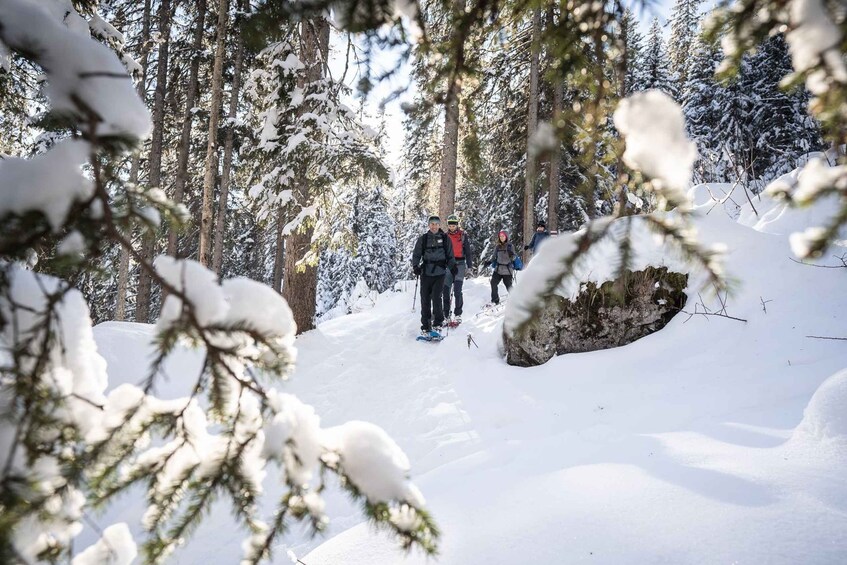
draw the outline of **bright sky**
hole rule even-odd
[[[384,119],[385,129],[383,143],[388,155],[389,163],[396,171],[401,163],[404,138],[403,123],[404,113],[400,107],[403,102],[410,102],[414,96],[415,90],[411,82],[408,68],[403,67],[397,77],[377,85],[367,98],[364,106],[365,122],[377,129],[381,118]],[[654,14],[658,16],[662,24],[666,23],[673,0],[654,0],[648,8],[635,7],[635,10],[641,21],[642,32],[646,35]],[[347,47],[346,38],[340,34],[333,34],[331,45],[330,65],[334,77],[340,78],[344,70],[344,57]],[[386,51],[375,55],[373,75],[393,67],[396,57]],[[409,84],[409,90],[400,98],[389,103],[382,109],[379,104],[395,90]],[[352,61],[345,81],[354,89],[361,76]],[[346,101],[349,106],[357,109],[361,106],[358,98]],[[643,4],[639,1],[635,1],[637,7]]]

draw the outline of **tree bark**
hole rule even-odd
[[[192,42],[191,59],[189,74],[178,154],[178,160],[173,197],[173,201],[177,203],[183,203],[188,173],[188,164],[190,155],[191,135],[194,115],[193,108],[195,107],[199,85],[199,72],[205,21],[207,6],[206,0],[197,0],[197,18]],[[172,229],[169,234],[167,253],[175,258],[178,254],[178,234]]]
[[[244,45],[243,44],[243,25],[239,24],[233,73],[233,77],[227,123],[221,176],[218,208],[215,223],[212,270],[220,276],[222,267],[224,236],[225,232],[225,224],[227,213],[227,202],[231,175],[235,124],[237,113],[242,75]]]
[[[459,44],[452,46],[456,49],[455,71],[451,72],[445,100],[445,122],[440,180],[439,201],[439,213],[443,222],[447,216],[454,213],[455,205],[459,119],[459,100],[461,89],[461,69],[464,64],[464,43],[461,32],[458,28],[458,21],[463,15],[465,8],[465,0],[455,0],[453,21],[455,26],[454,39]]]
[[[171,7],[170,0],[161,0],[158,12],[159,26],[162,42],[159,49],[158,64],[152,116],[153,126],[149,164],[149,175],[148,182],[149,188],[160,187],[164,128],[165,100],[167,89],[167,81],[171,19]],[[136,305],[136,321],[149,324],[151,311],[151,292],[152,280],[149,274],[142,269],[139,275],[139,281]],[[156,236],[154,231],[148,230],[143,237],[141,253],[144,260],[151,261],[155,252]]]
[[[532,145],[533,138],[537,129],[538,109],[539,41],[541,22],[541,12],[537,8],[533,13],[532,28],[529,95],[528,100],[526,168],[524,199],[523,206],[524,210],[523,217],[523,240],[524,245],[528,244],[533,236],[535,220],[535,185],[537,173],[536,158]],[[524,250],[524,263],[528,262],[531,256],[530,250]]]
[[[547,227],[550,232],[558,232],[559,193],[560,173],[561,165],[561,142],[558,142],[550,154],[550,163],[548,183],[548,210]],[[562,81],[557,78],[553,85],[553,110],[552,114],[554,126],[557,132],[562,130],[557,124],[561,119],[563,106],[564,90]]]
[[[140,54],[141,77],[136,87],[137,93],[141,101],[146,99],[146,85],[149,60],[150,24],[151,10],[151,0],[145,0],[142,15],[141,49]],[[115,320],[122,321],[126,320],[126,309],[129,275],[130,252],[122,247],[120,252],[118,276],[117,301],[116,305]],[[130,183],[138,183],[140,164],[140,149],[133,154],[130,171]]]
[[[558,232],[559,190],[559,182],[561,162],[561,144],[560,140],[552,150],[550,156],[548,184],[548,203],[547,228],[551,232]],[[558,71],[553,65],[554,57],[551,53],[548,59],[548,72],[552,73],[551,85],[553,94],[552,101],[552,112],[551,121],[555,132],[562,131],[564,124],[560,124],[564,101],[564,81],[559,75]],[[555,24],[552,6],[548,11],[547,18],[548,29],[553,29]]]
[[[284,245],[285,241],[283,235],[283,228],[286,222],[285,208],[279,207],[275,238],[274,257],[273,280],[272,285],[273,289],[279,293],[282,293],[282,285],[284,261]]]
[[[282,294],[292,310],[298,334],[314,328],[314,320],[316,305],[317,267],[308,265],[297,266],[311,248],[314,227],[301,227],[286,237]],[[301,23],[301,60],[307,69],[304,83],[301,87],[318,80],[324,76],[325,64],[328,55],[329,29],[328,21],[324,18],[317,18]],[[313,196],[308,185],[301,172],[301,177],[294,189],[294,200],[297,205],[304,207],[309,206]],[[311,110],[311,105],[305,103],[300,106],[299,112],[307,112]]]
[[[228,14],[228,0],[219,0],[218,13],[216,47],[211,88],[212,94],[208,132],[208,139],[204,171],[204,178],[199,241],[199,262],[205,266],[210,266],[212,258],[211,251],[212,238],[214,187],[217,168],[217,136],[220,120],[222,101],[222,77]]]

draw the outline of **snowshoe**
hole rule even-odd
[[[457,317],[452,318],[447,322],[447,326],[451,328],[455,328],[459,326],[461,323],[461,316],[457,316]]]
[[[445,336],[435,329],[427,331],[423,329],[421,333],[416,339],[419,341],[436,342],[443,340]]]
[[[486,317],[495,317],[501,313],[502,313],[505,308],[505,301],[502,301],[498,303],[488,303],[474,316],[474,320]]]

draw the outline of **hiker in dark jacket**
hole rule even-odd
[[[531,250],[532,255],[534,255],[543,241],[551,235],[546,229],[546,223],[542,220],[537,223],[536,230],[531,239],[530,243],[524,246],[524,250]]]
[[[508,240],[508,234],[504,231],[500,231],[498,235],[498,243],[495,247],[492,258],[491,265],[494,270],[491,280],[491,302],[494,304],[499,304],[498,286],[501,280],[505,285],[508,293],[511,290],[514,272],[514,267],[513,262],[516,256],[513,246]]]
[[[455,276],[450,272],[446,273],[443,291],[443,307],[445,318],[448,322],[451,321],[451,292],[455,295],[455,309],[452,313],[455,317],[452,318],[453,325],[460,324],[463,311],[463,282],[467,271],[473,268],[473,257],[469,240],[464,231],[459,228],[459,220],[455,214],[451,214],[447,220],[448,227],[447,236],[451,243],[454,255],[457,261],[458,271]]]
[[[441,223],[439,216],[430,216],[429,221],[429,230],[417,239],[413,253],[412,260],[413,273],[420,278],[421,313],[421,335],[431,335],[432,330],[440,334],[444,320],[444,313],[442,307],[442,292],[445,275],[448,271],[455,276],[458,271],[457,265],[453,252],[453,248],[448,237],[440,228]]]

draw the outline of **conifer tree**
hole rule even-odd
[[[676,85],[671,74],[667,52],[665,48],[660,24],[658,18],[654,17],[652,21],[644,51],[642,73],[639,90],[658,89],[675,98],[677,97]]]
[[[620,96],[624,97],[634,92],[645,89],[642,83],[645,75],[643,66],[644,50],[643,37],[639,29],[639,23],[631,9],[627,9],[620,23],[621,33],[626,45],[626,71],[621,81]]]
[[[670,34],[668,42],[669,70],[676,83],[679,93],[685,90],[688,79],[688,71],[689,61],[693,51],[692,47],[700,28],[700,6],[703,0],[676,0],[670,16]]]
[[[697,36],[693,44],[691,56],[686,74],[688,78],[683,95],[687,130],[690,137],[697,145],[698,159],[694,168],[694,182],[720,182],[724,180],[723,164],[720,148],[721,133],[718,129],[723,112],[719,104],[719,92],[724,88],[718,82],[714,75],[721,58],[720,50],[701,36]]]
[[[807,112],[809,96],[804,86],[797,86],[786,93],[780,86],[781,79],[792,71],[791,64],[787,46],[783,34],[776,34],[762,43],[756,53],[750,55],[748,64],[739,78],[740,89],[752,98],[747,121],[755,153],[754,176],[765,183],[797,167],[799,157],[822,147],[819,125]]]

